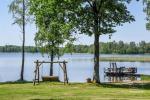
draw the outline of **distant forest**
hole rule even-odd
[[[104,43],[105,42],[100,42],[101,47],[100,48],[100,53],[105,54],[110,54],[114,53],[119,54],[141,54],[150,53],[150,42],[148,43],[147,43],[144,41],[142,41],[138,43],[133,42],[127,43],[122,42],[124,41],[118,41],[120,42],[112,41],[114,42],[110,42]],[[94,51],[93,52],[94,48],[94,45],[73,45],[63,48],[61,48],[59,49],[65,53],[93,53]],[[0,52],[21,52],[21,46],[10,45],[6,45],[4,46],[0,46]],[[26,46],[25,49],[26,52],[36,53],[40,51],[39,48],[32,46]]]

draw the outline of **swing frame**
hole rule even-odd
[[[34,70],[35,76],[34,77],[33,84],[35,87],[36,83],[39,84],[40,82],[40,68],[42,64],[49,63],[50,64],[52,63],[55,64],[53,63],[57,64],[57,62],[63,71],[64,75],[64,84],[68,84],[68,79],[67,72],[66,63],[69,63],[65,61],[57,61],[53,62],[47,61],[41,61],[37,60],[33,63],[35,63],[35,72]]]

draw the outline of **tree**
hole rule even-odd
[[[72,23],[68,21],[64,18],[64,12],[61,12],[60,8],[59,10],[59,5],[55,5],[57,4],[56,2],[58,1],[54,0],[30,0],[30,12],[35,18],[35,22],[38,29],[38,32],[37,32],[35,37],[36,45],[42,49],[41,51],[44,52],[48,53],[50,56],[50,60],[53,62],[54,58],[55,56],[60,54],[60,45],[63,45],[68,43],[74,40],[72,37],[71,32],[72,28]],[[50,76],[54,75],[53,74],[53,63],[50,64]]]
[[[99,72],[99,39],[101,35],[106,34],[114,33],[115,31],[113,28],[126,22],[129,22],[134,21],[134,18],[127,9],[126,4],[126,3],[130,3],[131,0],[61,0],[64,2],[58,2],[56,3],[61,4],[60,8],[63,9],[61,8],[66,9],[63,11],[67,12],[66,17],[64,18],[68,18],[71,22],[72,20],[76,26],[76,31],[80,33],[90,35],[88,36],[94,35],[94,66],[93,81],[97,82],[95,83],[100,83]]]
[[[138,52],[137,47],[135,42],[130,42],[129,47],[127,49],[127,53],[130,54],[137,54]]]
[[[147,15],[146,19],[148,22],[146,24],[146,29],[149,30],[150,30],[150,1],[148,0],[143,0],[143,4],[145,5],[144,10],[144,11]]]
[[[14,23],[12,24],[16,24],[21,28],[23,37],[22,42],[22,63],[21,67],[20,80],[23,81],[24,79],[24,69],[25,55],[25,26],[27,22],[29,19],[25,17],[29,14],[27,14],[28,9],[27,8],[28,4],[28,0],[13,0],[9,6],[9,12],[12,13],[14,19]]]
[[[146,42],[145,41],[141,41],[139,44],[139,53],[145,53],[146,51]]]

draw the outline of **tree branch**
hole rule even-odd
[[[88,0],[87,1],[91,7],[92,9],[93,7],[92,3]]]
[[[99,12],[102,6],[103,0],[101,0],[101,1],[98,7],[98,12]]]

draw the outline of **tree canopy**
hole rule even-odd
[[[65,19],[64,16],[64,12],[61,12],[59,8],[59,5],[56,4],[56,1],[59,2],[56,0],[30,0],[30,12],[35,18],[35,22],[38,29],[38,31],[35,37],[35,42],[36,40],[37,45],[46,47],[47,48],[55,50],[55,53],[58,54],[57,50],[61,44],[62,45],[63,45],[73,40],[72,34],[71,33],[73,29],[73,24]],[[48,50],[46,51],[50,51],[52,50]]]

